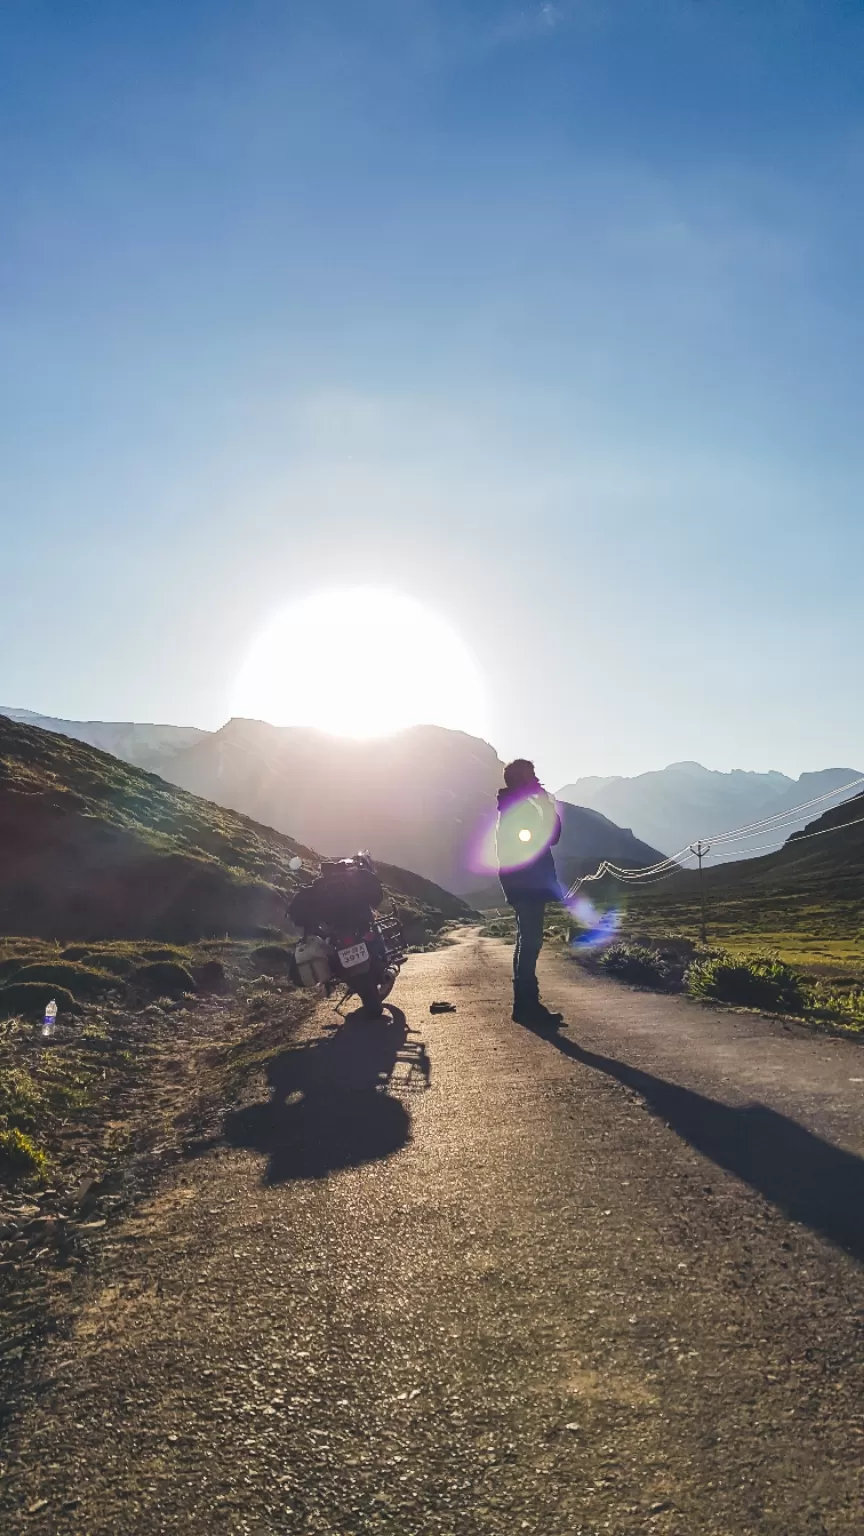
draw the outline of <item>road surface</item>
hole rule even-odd
[[[326,1005],[226,1122],[224,1143],[182,1166],[159,1194],[115,1232],[71,1336],[44,1348],[42,1388],[12,1427],[15,1450],[2,1504],[7,1530],[92,1536],[137,1532],[430,1536],[818,1536],[864,1532],[864,1049],[756,1017],[636,992],[579,974],[565,959],[543,957],[544,992],[567,1016],[560,1039],[540,1038],[510,1022],[506,947],[470,934],[449,949],[411,959],[383,1025],[351,1018],[334,1032]],[[455,1002],[456,1013],[429,1014],[437,999]]]

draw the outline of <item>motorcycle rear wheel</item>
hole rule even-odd
[[[379,985],[373,978],[369,977],[357,981],[356,991],[362,1005],[363,1011],[367,1019],[377,1019],[383,1016],[381,992]]]

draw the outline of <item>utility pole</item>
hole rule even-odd
[[[699,865],[699,880],[701,907],[701,941],[704,946],[707,942],[706,927],[706,911],[703,866],[703,859],[710,851],[711,844],[700,839],[690,845],[690,851],[697,857]]]

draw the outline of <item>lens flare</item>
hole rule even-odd
[[[578,895],[565,904],[578,930],[571,936],[570,944],[573,949],[581,950],[596,949],[612,943],[621,926],[622,915],[619,909],[611,908],[604,912],[599,911],[588,898],[582,895]]]
[[[508,803],[499,814],[492,813],[481,821],[468,852],[467,863],[471,872],[480,875],[498,874],[499,869],[510,872],[535,862],[551,845],[555,835],[557,814],[554,802],[547,795],[526,793]]]

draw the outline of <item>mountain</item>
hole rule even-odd
[[[331,856],[367,847],[378,861],[409,870],[460,896],[475,892],[479,879],[470,857],[479,829],[494,819],[497,792],[503,781],[503,764],[491,745],[464,733],[434,726],[418,726],[387,737],[359,741],[298,727],[276,727],[253,720],[232,719],[218,732],[189,731],[192,740],[184,745],[183,728],[56,721],[65,736],[80,739],[86,731],[127,762],[158,748],[163,754],[156,769],[165,779],[212,802],[251,817]],[[604,858],[631,868],[660,858],[656,846],[635,837],[597,809],[566,808],[562,838],[556,853],[559,870],[568,882]],[[484,894],[491,905],[502,899],[496,882],[485,882]],[[45,717],[28,716],[28,723],[41,723]]]
[[[697,838],[706,838],[794,808],[860,777],[860,770],[839,767],[803,774],[796,781],[779,772],[759,773],[736,770],[726,773],[709,770],[694,762],[681,762],[633,777],[584,778],[567,785],[558,792],[558,798],[598,810],[667,854],[677,853]],[[769,831],[762,836],[755,835],[743,840],[748,850],[761,842],[776,843],[778,834]],[[806,811],[781,828],[781,836],[805,825],[810,813]]]
[[[495,815],[497,791],[503,781],[503,765],[492,747],[475,737],[438,727],[418,726],[389,737],[362,742],[336,738],[301,728],[276,728],[257,722],[236,719],[173,760],[170,777],[190,789],[291,831],[316,847],[334,853],[367,846],[375,856],[418,871],[447,888],[465,894],[478,888],[477,875],[470,870],[469,850],[481,825]],[[560,870],[568,881],[605,858],[629,866],[653,862],[662,856],[598,813],[567,806],[557,855]]]
[[[562,822],[562,834],[554,853],[557,872],[563,884],[568,885],[580,875],[593,872],[601,861],[605,860],[625,868],[637,868],[658,863],[663,856],[657,849],[635,837],[629,829],[622,828],[596,810],[559,801],[559,811]]]
[[[284,927],[286,900],[299,881],[288,862],[297,854],[314,870],[319,856],[293,838],[176,788],[87,744],[0,716],[0,933],[68,939],[148,937],[182,940],[227,933],[250,933],[267,926]],[[387,868],[381,875],[404,917],[409,938],[423,938],[446,919],[471,915],[463,902],[403,869]]]
[[[26,710],[0,706],[0,714],[25,724],[82,741],[140,768],[153,772],[166,773],[174,756],[210,734],[195,727],[180,727],[172,725],[68,721],[45,716]]]
[[[860,919],[864,920],[864,794],[858,794],[834,807],[792,834],[781,848],[769,855],[736,862],[711,870],[711,889],[774,889],[782,882],[783,886],[802,886],[811,894],[823,889],[830,891],[834,899],[845,897],[859,906]]]
[[[491,745],[457,731],[422,725],[390,736],[360,742],[298,727],[279,728],[254,721],[233,718],[225,727],[178,755],[167,770],[174,783],[289,832],[328,854],[343,854],[364,846],[377,858],[414,870],[448,889],[463,892],[472,879],[465,866],[466,849],[477,825],[494,807],[503,767]]]

